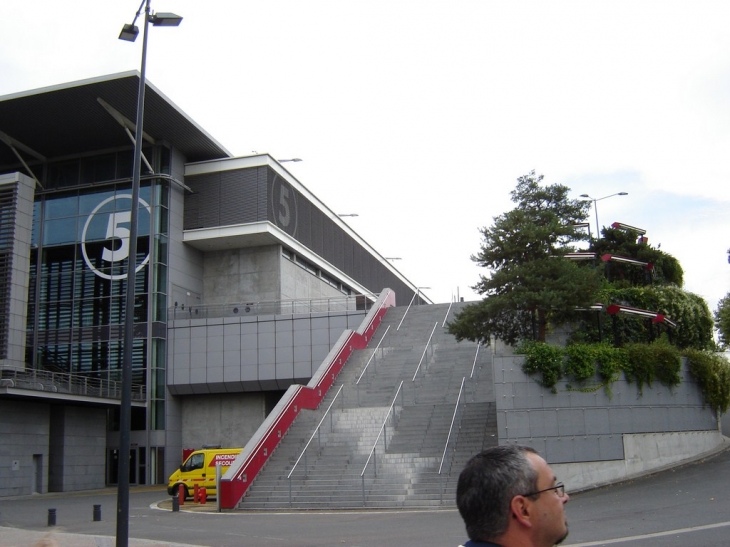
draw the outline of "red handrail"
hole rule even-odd
[[[353,351],[357,349],[364,349],[372,338],[388,308],[395,305],[395,294],[389,289],[384,289],[377,301],[360,326],[356,331],[346,330],[342,335],[307,385],[292,385],[251,439],[252,447],[247,446],[229,468],[222,479],[218,493],[221,509],[232,509],[240,501],[258,473],[263,467],[296,418],[301,409],[316,409],[319,405]]]

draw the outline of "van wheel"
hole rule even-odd
[[[189,494],[188,487],[182,483],[179,483],[174,486],[173,492],[176,497],[178,495],[180,486],[183,486],[184,494],[184,499],[186,500],[189,496]]]

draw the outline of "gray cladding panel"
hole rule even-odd
[[[344,315],[340,312],[332,316],[322,313],[316,315],[268,317],[261,321],[251,320],[251,317],[241,318],[239,323],[231,323],[207,325],[205,320],[187,321],[172,322],[170,337],[173,341],[168,382],[171,391],[178,394],[187,393],[220,392],[220,383],[225,384],[225,391],[275,389],[279,386],[309,379],[329,353],[331,347],[350,323],[360,324],[366,312],[351,313]]]
[[[259,190],[256,170],[225,171],[221,173],[220,198],[220,214],[219,219],[220,225],[229,225],[259,221],[258,210],[258,194]]]
[[[697,385],[686,372],[687,364],[683,364],[683,373],[690,378],[671,391],[662,385],[644,386],[642,395],[635,384],[629,384],[624,377],[612,384],[610,396],[604,389],[577,391],[564,383],[557,385],[557,394],[542,388],[531,378],[522,372],[522,356],[496,358],[493,364],[498,427],[500,442],[510,443],[520,441],[536,447],[536,440],[544,439],[545,451],[549,462],[593,461],[623,459],[623,435],[680,431],[712,431],[717,429],[717,419],[713,411],[704,405],[701,393]]]

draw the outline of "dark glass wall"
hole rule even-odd
[[[46,172],[52,188],[36,193],[31,251],[28,320],[27,361],[34,368],[58,372],[78,374],[109,381],[121,380],[131,201],[131,180],[99,183],[129,171],[126,152],[48,165]],[[149,428],[164,429],[165,368],[169,213],[169,183],[161,178],[141,181],[135,284],[133,367],[133,384],[145,387],[150,399]],[[170,154],[162,150],[156,159],[161,164]]]

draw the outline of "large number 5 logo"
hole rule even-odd
[[[107,240],[115,238],[119,239],[121,243],[120,247],[114,251],[104,247],[102,253],[102,260],[109,262],[118,262],[126,259],[129,255],[129,243],[130,231],[127,227],[120,226],[120,224],[131,223],[131,211],[110,213],[106,235]]]
[[[298,218],[297,211],[297,204],[295,191],[290,185],[277,174],[274,178],[271,184],[271,207],[273,214],[273,220],[276,225],[287,233],[292,236],[296,236]]]
[[[100,257],[103,261],[111,263],[120,262],[129,258],[130,228],[124,225],[129,225],[131,220],[131,211],[112,211],[108,213],[99,211],[106,205],[114,200],[123,199],[127,200],[131,203],[132,196],[128,194],[121,194],[106,199],[96,206],[87,219],[82,234],[81,248],[87,266],[98,276],[110,280],[118,280],[127,278],[127,273],[113,275],[102,272],[98,270],[87,254],[86,244],[87,232],[96,214],[109,214],[108,218],[105,239],[112,242],[112,248],[104,246]],[[135,273],[139,271],[149,262],[150,257],[149,253],[135,269]],[[151,214],[150,205],[140,198],[139,203]]]

